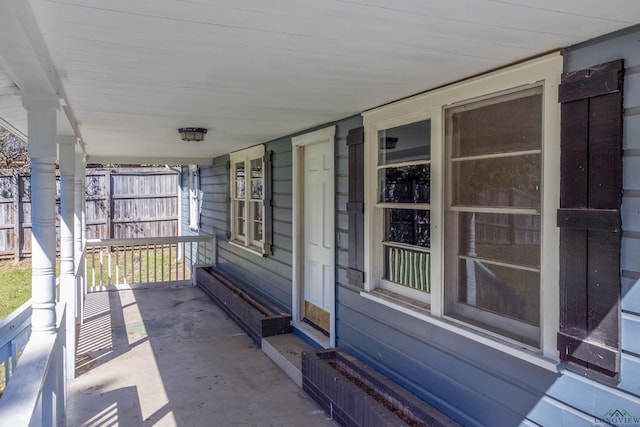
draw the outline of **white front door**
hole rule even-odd
[[[304,218],[303,225],[304,234],[303,245],[304,257],[303,266],[304,288],[303,294],[304,302],[303,313],[304,319],[323,330],[328,334],[331,330],[330,324],[334,305],[335,272],[334,223],[334,159],[331,141],[327,141],[304,146],[304,168],[303,213]]]

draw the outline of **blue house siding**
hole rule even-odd
[[[335,149],[336,163],[335,161],[336,221],[336,277],[337,287],[350,287],[347,277],[349,250],[349,238],[348,234],[349,226],[349,221],[347,209],[349,181],[348,164],[348,149],[346,142],[348,131],[362,126],[362,119],[359,115],[339,122],[336,130]],[[338,304],[336,315],[336,322],[340,313]],[[337,332],[337,340],[340,336],[339,329]],[[338,294],[336,299],[340,300]]]
[[[291,157],[290,139],[282,139],[267,144],[267,150],[273,150],[273,199],[274,209],[273,255],[263,257],[229,244],[227,239],[228,223],[228,171],[226,167],[229,156],[223,156],[214,158],[211,166],[200,166],[200,232],[217,235],[218,241],[217,265],[230,272],[283,309],[290,310],[291,300]],[[191,235],[199,233],[189,228],[189,207],[188,168],[183,168],[182,181],[182,235]]]
[[[640,29],[569,49],[566,54],[566,71],[572,71],[619,58],[625,57],[624,177],[622,267],[623,271],[622,294],[622,363],[621,382],[615,387],[604,385],[568,371],[554,372],[528,363],[426,322],[360,297],[359,290],[348,285],[343,272],[338,274],[338,344],[465,425],[501,426],[527,424],[551,426],[591,426],[610,409],[623,409],[634,416],[640,416],[640,284],[640,155]],[[349,251],[344,244],[339,247],[338,259],[344,264],[345,257],[340,251]]]
[[[621,327],[622,361],[622,370],[621,381],[617,388],[631,393],[636,397],[640,396],[640,259],[640,181],[640,25],[635,28],[570,48],[565,55],[565,67],[567,71],[574,71],[582,68],[585,64],[590,65],[601,63],[624,57],[625,65],[623,159],[622,246],[621,264],[622,274],[622,323]],[[628,411],[635,415],[640,415],[640,408],[636,399],[635,411]]]
[[[230,272],[283,309],[290,311],[292,299],[292,165],[291,139],[295,134],[266,143],[266,151],[273,151],[272,161],[273,253],[264,257],[260,256],[228,243],[227,238],[227,223],[228,173],[226,166],[229,156],[222,156],[214,159],[212,166],[200,166],[201,209],[201,231],[218,235],[218,267]],[[341,249],[336,253],[339,258],[337,275],[346,279],[345,267],[339,267],[346,264],[348,241],[347,235],[348,229],[346,209],[347,189],[347,158],[346,136],[349,130],[362,125],[362,119],[359,115],[337,122],[321,126],[336,125],[336,171],[337,187],[342,188],[336,193],[337,203],[338,239]],[[183,210],[182,231],[186,235],[195,233],[188,226],[188,172],[183,169]],[[345,264],[339,262],[344,258]],[[311,129],[300,134],[315,130]]]
[[[558,372],[535,365],[448,330],[435,323],[430,323],[362,297],[358,288],[349,284],[347,278],[349,248],[347,204],[348,198],[348,154],[346,136],[348,130],[361,126],[362,118],[352,117],[337,123],[335,162],[336,184],[336,343],[464,425],[506,426],[525,425],[560,426],[582,426],[605,425],[596,420],[610,410],[623,410],[640,417],[640,240],[640,27],[570,48],[565,52],[565,71],[573,71],[619,58],[625,58],[624,139],[623,184],[622,297],[622,364],[620,382],[614,386],[605,385],[560,368]],[[232,272],[285,309],[291,309],[292,235],[292,175],[291,137],[286,137],[267,143],[267,150],[273,150],[273,255],[260,257],[228,244],[226,238],[227,156],[214,159],[213,166],[201,167],[202,209],[202,232],[215,233],[219,236],[218,262],[221,267]],[[183,212],[183,225],[188,219],[188,210]],[[183,190],[183,199],[188,207],[187,193]]]
[[[181,176],[180,180],[181,190],[179,195],[180,199],[180,208],[179,206],[180,213],[179,217],[181,222],[180,227],[180,235],[186,236],[198,234],[189,228],[189,207],[188,182],[189,174],[188,167],[182,167],[181,172]]]
[[[227,216],[226,197],[226,187],[227,183],[225,161],[221,162],[220,159],[214,159],[212,166],[201,166],[199,171],[200,175],[200,228],[203,232],[217,235],[219,239],[226,233],[226,220]]]
[[[339,346],[354,354],[425,400],[465,425],[486,425],[495,426],[520,425],[527,413],[532,410],[557,378],[557,374],[485,346],[431,324],[415,319],[396,310],[362,298],[357,292],[342,286],[339,290]]]
[[[220,224],[220,228],[224,230],[218,241],[218,264],[220,268],[230,272],[280,307],[286,310],[291,310],[291,278],[292,274],[291,257],[291,145],[289,138],[283,138],[266,144],[266,151],[273,151],[272,162],[272,168],[273,238],[273,254],[263,257],[228,243],[226,235],[227,228],[226,217],[224,222]],[[214,164],[220,164],[220,168],[223,174],[225,197],[227,189],[227,173],[225,166],[228,156],[214,159]]]

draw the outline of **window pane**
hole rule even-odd
[[[263,235],[262,212],[262,202],[251,202],[253,213],[252,211],[253,225],[253,241],[263,241]]]
[[[540,181],[541,167],[539,154],[519,156],[494,158],[452,162],[452,206],[484,206],[529,208],[540,209]]]
[[[447,132],[452,142],[452,158],[475,156],[498,153],[540,149],[541,145],[542,119],[542,88],[538,87],[516,93],[508,94],[488,100],[480,101],[449,109],[447,113]]]
[[[252,179],[251,182],[251,198],[254,199],[262,199],[262,179]]]
[[[430,160],[430,120],[425,120],[380,131],[378,134],[379,140],[379,165],[389,164],[403,162],[426,160]]]
[[[251,199],[262,199],[263,195],[262,165],[262,159],[253,159],[250,161],[251,173],[250,179],[251,191]]]
[[[379,186],[380,192],[379,201],[385,203],[430,203],[430,165],[414,165],[416,166],[392,167],[379,169],[378,174]]]
[[[523,215],[475,213],[459,213],[458,218],[458,255],[474,257],[522,266],[540,267],[540,215]]]
[[[429,276],[430,268],[430,254],[424,252],[412,251],[407,249],[388,246],[385,247],[385,279],[395,283],[425,292],[430,292],[430,280]]]
[[[254,240],[260,243],[263,239],[262,224],[262,222],[254,221],[253,227]]]
[[[245,166],[244,162],[239,162],[235,164],[235,177],[236,185],[235,198],[245,198]]]
[[[401,209],[385,209],[386,225],[385,241],[425,247],[430,247],[430,212],[427,210]]]
[[[252,159],[250,163],[251,163],[251,178],[262,178],[262,159]]]
[[[245,201],[235,201],[235,205],[236,209],[235,211],[236,231],[236,235],[239,237],[244,237],[246,233],[245,226],[246,213],[245,208]]]
[[[499,212],[507,208],[529,209],[539,212],[541,204],[541,152],[523,154],[522,151],[540,151],[542,130],[541,88],[533,88],[451,108],[445,113],[446,149],[449,158],[447,170],[449,206],[475,208],[494,208],[496,213],[448,211],[446,218],[445,259],[445,314],[485,329],[536,347],[540,346],[540,281],[541,239],[540,216]]]
[[[263,193],[263,183],[262,179],[251,179],[251,199],[262,199]]]
[[[537,328],[540,324],[540,273],[484,263],[470,259],[458,259],[458,289],[457,302],[488,312],[519,321]],[[539,345],[539,339],[527,332],[528,328],[524,327],[519,330],[516,323],[487,322],[482,320],[491,318],[478,315],[473,317],[465,315],[465,310],[454,310],[450,314],[467,322],[478,325],[532,345]]]

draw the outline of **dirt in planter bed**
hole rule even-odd
[[[350,381],[388,409],[397,416],[405,423],[412,427],[428,427],[429,425],[408,415],[388,401],[383,395],[352,374],[334,360],[330,360],[329,364]]]

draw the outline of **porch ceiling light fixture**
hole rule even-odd
[[[180,134],[182,141],[189,142],[199,142],[204,140],[207,129],[203,128],[188,127],[186,128],[179,128],[178,131]]]

